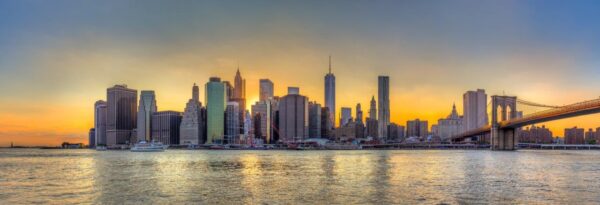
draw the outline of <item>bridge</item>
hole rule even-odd
[[[478,136],[491,135],[490,144],[492,150],[514,150],[517,148],[518,138],[516,131],[520,127],[556,120],[585,115],[600,113],[600,98],[562,106],[556,106],[540,104],[522,100],[518,100],[516,96],[503,96],[495,95],[491,97],[491,113],[492,117],[490,125],[486,125],[478,128],[466,131],[451,138],[452,142],[459,143],[466,141],[468,139],[473,139]],[[523,116],[517,116],[517,103],[535,107],[549,108],[549,109],[533,113]]]

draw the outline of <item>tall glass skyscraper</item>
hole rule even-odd
[[[140,95],[140,99],[138,107],[137,131],[136,129],[137,135],[137,141],[141,141],[143,140],[148,141],[152,141],[151,134],[152,130],[151,127],[152,123],[151,122],[153,113],[157,112],[157,109],[155,96],[155,92],[150,90],[143,90]]]
[[[385,139],[387,136],[387,128],[390,123],[390,116],[389,93],[389,76],[379,76],[378,79],[378,118],[379,116],[378,122],[378,126],[379,132],[378,132],[380,139]]]
[[[226,106],[226,90],[225,86],[218,77],[211,77],[209,81],[205,86],[205,90],[207,115],[207,137],[206,144],[219,144],[223,142],[224,131],[224,127],[225,123],[224,118]]]
[[[325,107],[329,107],[330,119],[331,123],[328,124],[334,127],[335,127],[335,119],[336,115],[335,98],[336,95],[335,90],[335,77],[334,75],[331,71],[331,56],[329,56],[329,72],[325,77],[325,94],[324,98],[325,100]]]

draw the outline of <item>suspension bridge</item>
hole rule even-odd
[[[489,103],[491,120],[490,124],[473,129],[468,130],[451,138],[452,142],[457,143],[461,143],[467,141],[480,139],[484,136],[490,136],[490,146],[492,150],[514,150],[517,148],[518,138],[516,131],[520,127],[556,120],[586,115],[600,113],[600,98],[561,106],[543,104],[520,99],[515,96],[497,95],[493,95]],[[517,105],[527,107],[531,107],[540,109],[544,109],[524,115],[517,109]]]

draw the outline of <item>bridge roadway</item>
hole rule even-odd
[[[498,129],[513,129],[529,125],[578,116],[600,113],[600,98],[592,100],[576,103],[556,108],[530,114],[520,118],[513,119],[502,121],[498,123]],[[485,126],[462,133],[451,138],[453,142],[460,142],[472,137],[490,133],[492,128],[490,124]]]

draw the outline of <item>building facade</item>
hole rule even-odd
[[[255,122],[254,133],[256,138],[261,138],[266,143],[271,143],[273,131],[272,127],[273,117],[272,106],[271,102],[272,100],[268,99],[263,101],[262,100],[255,103],[251,108],[251,112]]]
[[[241,132],[240,131],[241,124],[239,115],[240,113],[240,108],[238,103],[239,102],[231,101],[227,103],[225,114],[225,143],[229,143],[230,144],[234,142],[238,139]]]
[[[321,121],[322,113],[321,115],[322,108],[320,104],[315,101],[313,102],[309,102],[308,109],[309,107],[309,137],[312,138],[320,138],[322,137],[321,132],[321,125],[322,125]]]
[[[155,96],[155,92],[148,90],[142,90],[140,93],[140,97],[139,101],[137,119],[137,127],[136,129],[137,139],[135,142],[144,140],[145,141],[151,141],[151,121],[153,113],[157,112],[157,108]]]
[[[283,97],[282,97],[279,103],[279,128],[280,140],[284,142],[295,142],[303,140],[308,137],[308,98],[304,96],[297,94],[289,94]]]
[[[321,137],[324,138],[329,139],[333,139],[332,135],[332,128],[331,130],[332,125],[329,123],[332,123],[332,121],[330,121],[330,112],[328,107],[322,107],[321,110]]]
[[[379,76],[378,79],[378,121],[379,125],[378,126],[379,130],[378,134],[379,137],[383,138],[387,137],[387,127],[390,123],[390,119],[389,84],[389,76]]]
[[[96,147],[95,130],[95,128],[91,128],[89,131],[88,136],[88,147],[90,148],[94,148]]]
[[[206,139],[206,111],[199,100],[199,87],[194,83],[192,91],[192,98],[188,100],[183,114],[182,121],[180,127],[180,145],[199,145],[205,143]]]
[[[107,118],[106,129],[107,146],[111,146],[119,144],[127,144],[131,143],[131,137],[132,130],[136,128],[137,124],[137,90],[128,88],[126,85],[116,85],[107,89]]]
[[[329,56],[329,72],[325,75],[324,79],[325,83],[325,91],[324,95],[325,103],[325,107],[329,108],[329,112],[330,122],[326,124],[333,126],[327,129],[331,129],[336,126],[336,120],[335,122],[336,112],[336,95],[335,76],[331,71],[331,56]]]
[[[206,144],[219,144],[223,143],[224,138],[224,127],[225,121],[224,117],[227,99],[225,86],[218,77],[211,77],[209,81],[205,86],[206,103],[207,121],[207,137]]]
[[[95,140],[95,145],[100,146],[106,146],[107,142],[106,141],[107,139],[106,134],[107,126],[106,128],[107,118],[107,103],[104,101],[100,100],[95,102],[94,109],[94,118]]]
[[[464,114],[463,119],[463,131],[466,131],[478,128],[490,124],[488,123],[487,106],[487,95],[483,89],[478,89],[475,91],[467,91],[463,96],[463,110]]]
[[[359,123],[363,124],[363,112],[361,108],[361,104],[359,102],[356,106],[356,109],[355,120],[358,124]]]
[[[450,140],[451,137],[459,134],[462,133],[462,123],[463,119],[462,116],[459,116],[456,110],[456,106],[454,105],[453,105],[451,113],[445,118],[437,120],[439,121],[434,132],[433,126],[432,129],[432,133],[436,136],[440,137],[441,141],[446,141]]]
[[[274,94],[274,85],[272,81],[268,79],[260,79],[259,82],[259,101],[265,101],[270,99],[273,98]]]
[[[156,141],[161,142],[166,145],[180,145],[180,126],[182,118],[182,114],[180,112],[172,111],[160,111],[153,114],[151,122],[152,122],[152,140]]]
[[[585,144],[584,135],[584,129],[582,128],[572,127],[574,128],[565,128],[564,133],[564,143],[567,144]]]
[[[548,144],[553,143],[553,135],[551,131],[543,125],[540,127],[533,125],[521,130],[518,132],[519,136],[519,143],[533,143]]]
[[[411,120],[407,121],[407,137],[418,137],[422,138],[422,139],[427,137],[429,133],[428,132],[428,122],[417,119],[413,120]]]
[[[350,107],[342,107],[341,110],[340,126],[342,126],[352,121],[351,111],[352,113],[352,111]]]

